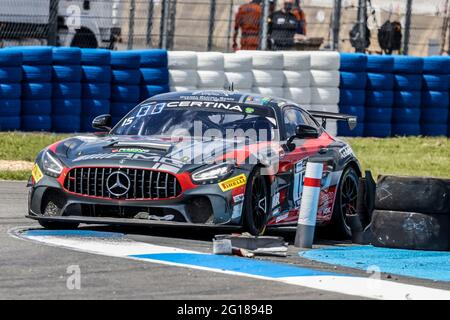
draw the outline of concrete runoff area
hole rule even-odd
[[[261,257],[245,260],[271,264],[275,263],[281,275],[296,275],[295,284],[265,278],[265,275],[247,276],[210,271],[220,259],[233,259],[234,266],[238,265],[242,272],[241,258],[204,256],[206,259],[198,259],[196,267],[180,267],[187,255],[173,256],[151,256],[143,255],[132,259],[72,250],[35,241],[25,241],[12,235],[19,230],[39,229],[35,232],[43,232],[37,223],[24,218],[26,211],[27,192],[24,182],[0,182],[0,238],[3,244],[0,250],[0,299],[16,299],[20,298],[41,299],[109,299],[113,298],[134,299],[306,299],[354,299],[367,298],[360,295],[353,295],[319,289],[302,285],[299,274],[301,268],[315,274],[351,275],[358,278],[373,276],[367,271],[315,261],[299,256],[298,250],[291,245],[288,249],[288,257]],[[120,228],[100,226],[81,227],[83,231],[104,232],[125,235],[129,242],[148,245],[152,248],[168,248],[187,251],[191,254],[212,254],[212,239],[216,231],[208,229],[203,231],[160,227],[150,228]],[[450,281],[436,281],[381,273],[380,278],[386,282],[423,287],[425,291],[430,289],[440,289],[438,293],[446,295],[450,289]],[[67,283],[72,266],[78,266],[81,276],[81,290],[68,289]],[[294,234],[282,231],[274,231],[270,234],[283,236],[292,243]],[[318,241],[314,248],[330,248],[331,242]],[[354,247],[348,243],[339,243],[339,247]],[[193,263],[190,256],[188,263]]]

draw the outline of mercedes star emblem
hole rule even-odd
[[[107,177],[106,184],[107,188],[111,195],[118,197],[125,195],[129,190],[131,185],[129,177],[124,173],[120,171],[117,171],[112,173]]]

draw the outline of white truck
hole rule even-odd
[[[120,14],[121,0],[0,0],[0,42],[5,42],[9,40],[20,41],[26,41],[32,39],[44,40],[56,33],[54,44],[61,46],[72,46],[94,48],[105,48],[114,49],[116,44],[120,39],[121,33]]]

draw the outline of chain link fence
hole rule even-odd
[[[229,52],[233,51],[233,36],[236,14],[240,6],[249,2],[249,0],[0,0],[0,46],[32,44],[92,47],[100,47],[113,49],[164,48],[175,50],[216,51]],[[306,48],[335,49],[346,52],[354,51],[350,40],[350,32],[358,22],[358,6],[361,6],[361,0],[301,0],[301,5],[307,21],[307,38],[300,41],[296,49]],[[448,53],[449,43],[448,0],[412,0],[412,10],[407,54],[423,56],[431,54]],[[403,40],[405,40],[405,25],[408,0],[365,0],[367,7],[367,25],[370,31],[370,45],[366,51],[373,53],[381,53],[377,36],[379,28],[387,21],[398,21],[402,26]],[[277,0],[275,10],[282,6],[284,0]],[[310,48],[305,44],[309,41],[315,45]],[[240,35],[236,42],[240,43]]]

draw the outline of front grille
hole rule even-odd
[[[71,169],[68,173],[66,177],[64,186],[66,190],[77,194],[112,199],[122,199],[126,200],[145,199],[153,200],[176,197],[181,194],[181,187],[176,177],[170,173],[151,170],[127,168],[88,168],[84,167]],[[117,172],[121,172],[127,176],[129,180],[122,178],[122,182],[125,187],[129,184],[129,188],[121,188],[126,193],[117,195],[122,192],[117,192],[116,189],[108,188],[108,177],[113,174],[110,180],[116,179]],[[112,180],[109,185],[115,184]]]

